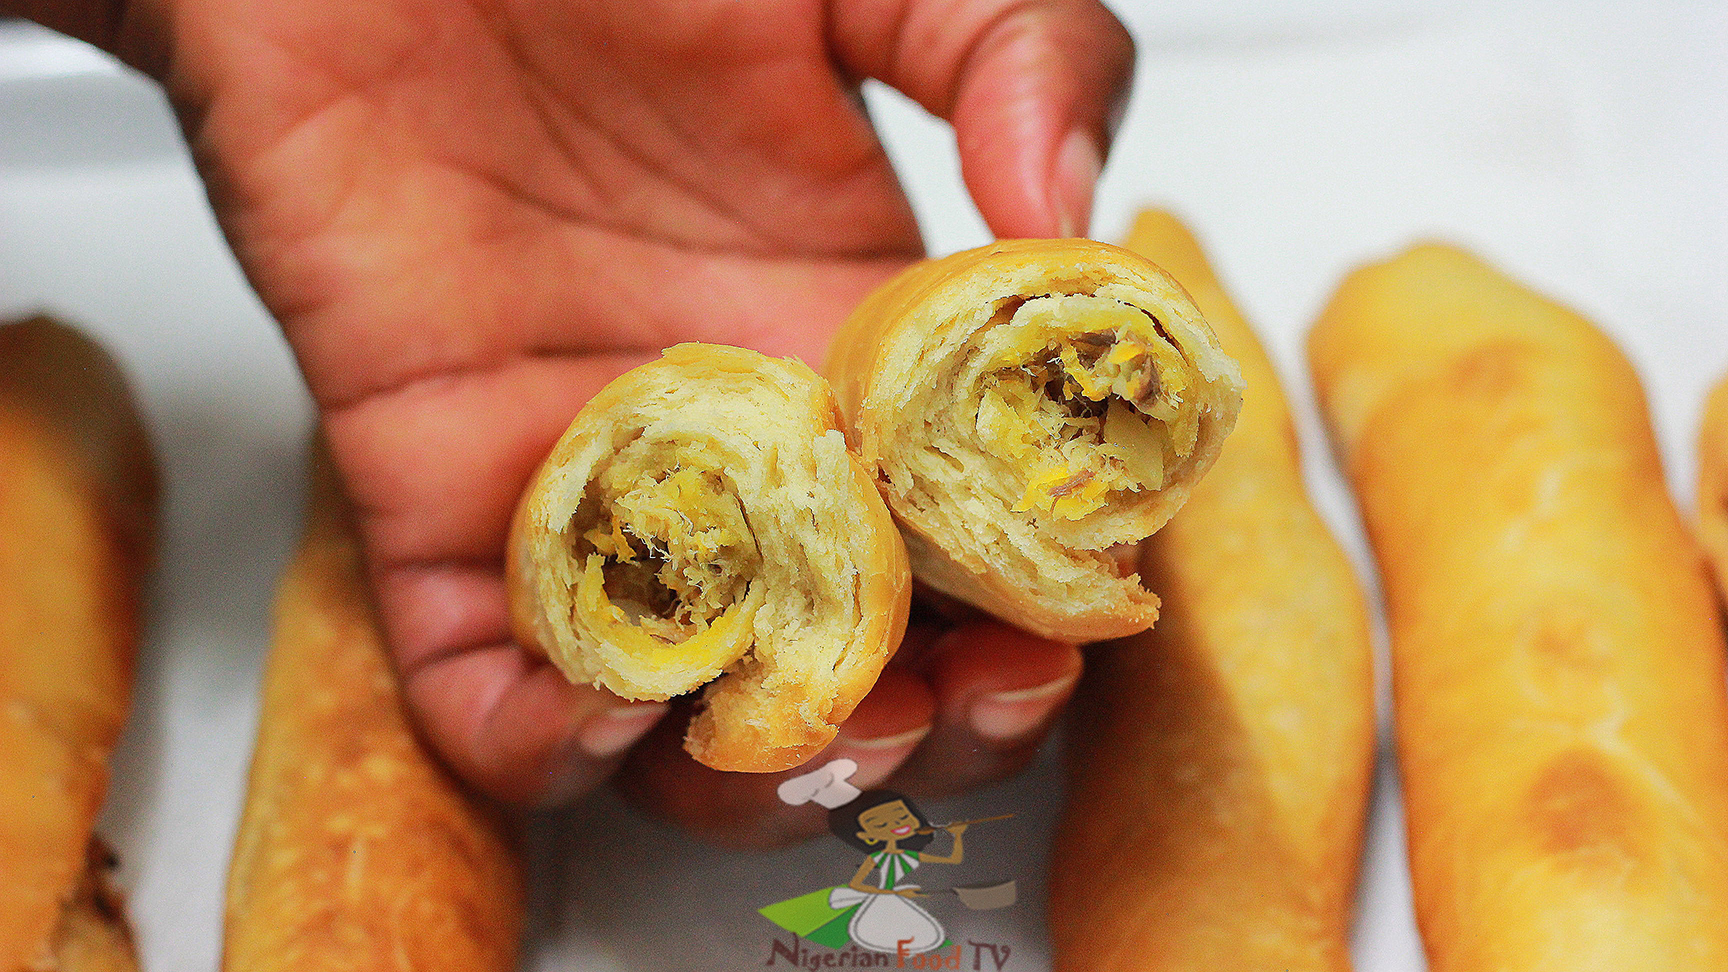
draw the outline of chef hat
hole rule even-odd
[[[814,801],[830,810],[843,806],[859,796],[861,791],[846,781],[859,769],[856,762],[850,759],[837,759],[812,772],[786,780],[780,784],[777,790],[780,800],[795,806]]]

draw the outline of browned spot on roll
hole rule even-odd
[[[1529,644],[1542,664],[1563,666],[1570,669],[1601,670],[1609,659],[1610,650],[1603,642],[1591,606],[1575,602],[1563,602],[1545,606],[1533,624]]]
[[[1531,791],[1531,817],[1543,848],[1552,854],[1597,857],[1604,853],[1632,856],[1634,802],[1601,756],[1589,749],[1572,749],[1555,758],[1538,779]]]
[[[1514,341],[1495,341],[1482,344],[1459,358],[1452,368],[1451,376],[1459,392],[1483,399],[1504,398],[1528,383],[1528,361],[1532,355],[1532,350],[1528,345]]]

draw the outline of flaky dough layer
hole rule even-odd
[[[1118,568],[1110,549],[1142,540],[1164,525],[1215,459],[1240,407],[1241,377],[1186,294],[1162,270],[1124,249],[1086,240],[1010,240],[916,265],[869,296],[853,313],[833,344],[827,367],[856,447],[905,532],[915,574],[922,581],[1035,633],[1072,642],[1122,636],[1151,626],[1158,599]]]
[[[632,699],[666,699],[707,686],[685,746],[701,762],[717,769],[768,772],[795,767],[821,750],[875,681],[903,634],[911,587],[904,546],[867,472],[848,450],[828,385],[802,364],[737,348],[688,344],[618,378],[584,407],[540,470],[518,509],[509,549],[513,618],[519,639],[545,653],[569,677]]]

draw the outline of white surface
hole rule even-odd
[[[1321,446],[1299,348],[1304,331],[1343,272],[1422,237],[1444,237],[1473,247],[1526,281],[1588,313],[1621,342],[1644,375],[1677,496],[1689,503],[1697,413],[1709,381],[1728,369],[1728,10],[1718,2],[1452,2],[1124,0],[1116,5],[1141,42],[1137,90],[1100,194],[1095,236],[1118,239],[1139,204],[1170,204],[1194,224],[1235,296],[1261,329],[1302,409],[1316,497],[1361,563],[1367,563],[1353,513]],[[114,347],[136,379],[167,469],[166,557],[154,591],[137,701],[102,828],[118,846],[149,971],[214,969],[217,961],[222,883],[250,746],[271,589],[293,534],[307,403],[282,341],[225,252],[158,92],[83,47],[16,27],[0,29],[0,312],[47,307],[85,325]],[[828,840],[764,856],[708,852],[602,798],[535,827],[536,911],[528,961],[535,968],[714,970],[763,966],[774,931],[753,909],[826,883],[853,859]],[[1010,945],[1013,972],[1045,969],[1039,872],[1058,779],[1049,760],[1027,776],[935,815],[1023,814],[968,838],[978,870],[955,874],[956,883],[1019,877],[1023,904],[1003,912],[942,911],[955,936]],[[936,252],[984,242],[982,226],[960,192],[947,131],[899,100],[870,93]],[[1383,772],[1371,830],[1355,956],[1363,972],[1409,972],[1422,966],[1409,915],[1393,782]]]

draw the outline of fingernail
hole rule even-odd
[[[1053,712],[1066,698],[1078,677],[1077,672],[1039,686],[984,695],[973,702],[968,713],[969,721],[974,732],[983,738],[996,741],[1014,740],[1030,734],[1047,722]]]
[[[888,736],[860,739],[842,733],[830,750],[842,752],[857,763],[858,767],[848,782],[855,786],[865,790],[888,778],[932,730],[929,724],[912,730]]]
[[[1078,129],[1069,133],[1058,149],[1055,164],[1053,194],[1053,206],[1057,217],[1059,237],[1083,237],[1088,232],[1096,185],[1102,170],[1102,160],[1097,143],[1089,133]]]
[[[668,707],[663,703],[640,703],[611,709],[587,719],[577,734],[581,751],[594,759],[606,759],[618,755],[635,743],[654,726]]]

